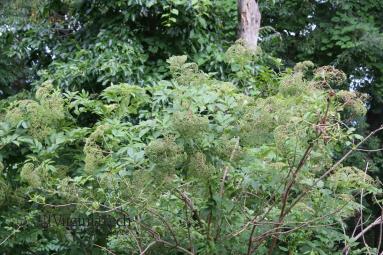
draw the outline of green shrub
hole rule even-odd
[[[346,120],[351,122],[365,113],[363,100],[351,91],[335,91],[324,86],[318,86],[318,76],[311,80],[304,76],[305,66],[274,76],[269,80],[278,87],[263,87],[263,93],[252,93],[240,85],[215,79],[199,70],[196,64],[186,62],[186,58],[182,56],[169,59],[173,80],[159,82],[155,87],[140,87],[123,83],[107,87],[98,96],[83,92],[58,93],[49,82],[43,84],[36,92],[33,99],[16,100],[8,109],[0,125],[0,156],[7,167],[0,182],[1,202],[13,204],[5,209],[6,221],[0,221],[0,236],[5,238],[9,233],[1,229],[15,229],[14,221],[21,215],[29,215],[23,208],[33,207],[41,214],[51,205],[59,205],[60,211],[74,216],[123,211],[135,218],[128,231],[121,234],[117,227],[97,233],[85,230],[86,242],[79,242],[74,233],[61,228],[50,229],[34,239],[33,251],[54,251],[52,243],[58,244],[61,254],[73,254],[73,250],[81,249],[91,253],[99,253],[99,244],[116,254],[140,254],[146,247],[151,254],[249,254],[266,254],[273,245],[275,254],[293,253],[334,254],[341,252],[340,243],[344,238],[343,227],[345,220],[354,215],[361,206],[355,198],[363,188],[363,195],[377,195],[382,189],[368,174],[354,167],[346,167],[340,162],[335,166],[334,154],[362,139],[353,130],[339,124]],[[24,239],[15,239],[0,249],[11,254],[18,250]],[[321,73],[321,77],[338,82],[340,78],[331,69],[329,74]],[[81,116],[91,119],[85,127]],[[38,226],[31,223],[30,229],[41,231]],[[13,193],[13,200],[5,201],[9,193]],[[28,235],[27,230],[21,229],[19,234]],[[358,240],[347,240],[356,246]],[[349,110],[356,113],[344,115]]]

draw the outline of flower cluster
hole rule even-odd
[[[85,161],[84,171],[88,173],[92,173],[96,171],[105,161],[106,158],[102,145],[104,134],[110,127],[107,125],[99,125],[94,132],[90,134],[88,138],[86,138],[84,149],[83,149],[85,156],[84,163]]]
[[[1,177],[0,180],[0,207],[4,204],[7,198],[8,186],[6,182]]]
[[[145,152],[150,161],[150,162],[154,163],[157,168],[164,171],[169,172],[173,172],[177,166],[185,160],[185,155],[182,147],[178,145],[175,141],[174,137],[167,137],[155,140],[148,144]]]
[[[28,183],[30,186],[35,188],[41,186],[41,174],[39,170],[42,170],[38,167],[37,167],[32,163],[26,163],[22,168],[20,173],[20,177],[22,181]]]
[[[190,111],[186,112],[176,112],[173,116],[173,124],[174,128],[182,137],[189,138],[195,138],[202,133],[208,130],[209,121],[207,117],[197,115]]]
[[[347,78],[346,74],[342,71],[337,69],[332,66],[325,66],[318,68],[315,70],[314,77],[315,84],[319,87],[326,88],[324,89],[330,88],[334,88],[339,87],[344,84],[347,79]]]
[[[59,127],[60,123],[65,118],[64,101],[59,92],[55,90],[50,82],[47,82],[42,84],[36,93],[36,97],[37,101],[28,99],[19,100],[12,104],[5,117],[5,120],[13,126],[17,126],[23,122],[24,122],[24,127],[27,127],[27,133],[31,136],[41,141],[54,132],[56,127]]]
[[[352,119],[360,117],[365,115],[367,111],[367,109],[361,97],[356,94],[355,92],[342,90],[342,91],[337,92],[336,95],[337,100],[341,103],[342,112],[345,116],[343,117],[346,119]]]

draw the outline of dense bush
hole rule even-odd
[[[355,150],[365,139],[355,133],[351,123],[366,111],[361,96],[351,92],[337,89],[337,84],[343,81],[341,72],[328,67],[310,71],[314,66],[306,61],[278,76],[266,66],[262,66],[264,76],[255,78],[250,66],[268,57],[259,52],[250,55],[239,42],[227,51],[226,61],[233,70],[234,83],[218,80],[200,70],[197,64],[187,62],[187,56],[170,57],[167,61],[173,79],[159,81],[153,86],[140,86],[124,83],[108,86],[97,96],[84,91],[62,92],[48,80],[41,84],[35,93],[15,96],[1,101],[2,108],[0,125],[1,193],[0,240],[8,240],[1,243],[0,251],[9,254],[104,254],[339,254],[346,245],[352,248],[353,254],[361,254],[367,249],[371,252],[377,252],[374,248],[357,249],[358,241],[345,235],[346,220],[360,210],[359,198],[367,195],[373,196],[381,192],[380,185],[363,170],[342,165],[344,159],[335,162],[334,155],[345,149]],[[85,228],[81,234],[59,225],[45,230],[39,226],[39,216],[51,213],[69,214],[73,217],[127,213],[132,220],[131,226],[123,232],[116,225],[94,232]]]

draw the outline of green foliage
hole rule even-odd
[[[116,37],[116,32],[105,30],[101,30],[98,34],[96,38],[92,38],[92,41],[87,43],[86,47],[82,47],[81,50],[61,54],[60,58],[54,61],[49,65],[48,70],[39,71],[39,74],[43,80],[51,79],[62,88],[79,89],[85,88],[89,90],[94,90],[95,83],[104,86],[124,81],[129,82],[139,81],[144,75],[143,65],[147,60],[147,56],[142,48],[137,41],[131,39],[132,37],[127,31],[119,32],[122,38]]]
[[[366,157],[355,145],[364,138],[357,134],[368,107],[370,112],[379,109],[382,41],[380,25],[381,3],[372,1],[272,1],[260,2],[262,8],[261,49],[250,53],[240,40],[234,44],[237,21],[236,0],[175,0],[59,1],[55,0],[9,1],[0,2],[0,96],[8,98],[0,101],[0,253],[9,254],[102,254],[107,251],[119,254],[337,254],[347,244],[354,254],[379,253],[371,247],[362,247],[359,240],[347,237],[347,220],[374,198],[379,207],[380,184],[364,171]],[[111,214],[117,216],[120,209],[135,220],[123,232],[116,226],[94,232],[86,228],[81,235],[62,226],[42,230],[38,220],[44,214],[66,214],[74,217]],[[349,159],[332,168],[344,149],[351,149],[355,152]],[[283,71],[282,61],[265,52],[274,52],[286,60],[287,65],[295,68]],[[372,171],[378,172],[382,161],[368,158]],[[375,138],[365,145],[368,149],[379,149],[379,142]],[[352,79],[354,90],[343,90]],[[354,92],[355,88],[369,93],[372,97]],[[314,63],[325,66],[316,69]],[[371,216],[367,210],[363,217]]]
[[[187,63],[185,55],[168,59],[172,80],[159,81],[156,85],[143,87],[122,83],[105,88],[98,96],[80,92],[59,93],[50,82],[43,83],[34,94],[23,99],[10,98],[1,103],[11,106],[0,124],[0,156],[6,168],[0,183],[2,203],[8,204],[2,211],[0,238],[5,239],[13,230],[11,239],[0,247],[1,252],[27,254],[21,249],[26,245],[31,252],[60,252],[60,254],[75,254],[79,252],[97,254],[101,252],[97,244],[119,254],[140,254],[146,247],[151,254],[176,254],[187,251],[194,254],[247,254],[248,250],[258,254],[266,254],[274,237],[279,241],[274,251],[280,255],[287,251],[297,254],[336,254],[344,237],[342,224],[360,208],[355,198],[363,188],[364,195],[377,195],[381,190],[377,182],[358,168],[340,165],[321,177],[334,163],[333,155],[345,144],[354,145],[356,134],[341,124],[345,115],[349,122],[360,116],[361,99],[354,92],[332,90],[325,86],[318,86],[318,82],[331,82],[333,88],[337,88],[333,74],[340,71],[333,69],[320,68],[321,76],[310,80],[306,74],[312,65],[308,63],[280,75],[274,74],[270,82],[276,86],[271,90],[265,85],[262,93],[249,93],[248,88],[215,79],[199,69],[197,64]],[[37,215],[57,211],[47,205],[60,205],[60,212],[74,217],[104,213],[116,214],[118,209],[126,212],[133,220],[130,227],[122,232],[117,226],[94,233],[86,228],[81,242],[75,233],[58,226],[43,232],[37,224]],[[28,228],[17,229],[17,221],[23,217],[30,217]],[[274,231],[277,223],[286,232],[278,235]],[[95,115],[90,122],[84,122],[83,117]],[[240,65],[245,56],[236,56]],[[35,208],[34,214],[22,208]],[[234,56],[231,48],[227,56]],[[254,231],[252,221],[258,224]],[[43,138],[40,132],[50,135]],[[290,181],[292,189],[286,190]],[[320,218],[321,225],[314,224]]]
[[[101,95],[110,103],[112,102],[117,103],[118,107],[114,110],[118,116],[123,117],[126,115],[137,114],[140,108],[148,103],[149,99],[148,94],[147,96],[145,90],[137,86],[126,84],[119,84],[119,86],[111,86],[107,88],[103,91]]]
[[[301,62],[298,62],[294,67],[294,72],[300,72],[304,73],[304,74],[308,72],[312,69],[315,67],[313,66],[315,66],[313,62],[309,61],[305,61]]]
[[[12,15],[6,11],[0,21],[4,22],[0,35],[5,62],[0,62],[3,74],[0,79],[1,88],[8,95],[26,87],[32,82],[35,87],[47,79],[53,80],[54,84],[66,88],[99,92],[106,86],[123,82],[141,85],[154,82],[168,75],[165,60],[175,54],[187,54],[207,71],[219,71],[220,76],[224,75],[225,66],[222,60],[224,51],[235,38],[235,28],[237,23],[236,4],[234,0],[216,1],[209,0],[199,1],[132,1],[128,0],[114,1],[76,1],[38,0],[23,4],[20,0],[10,5],[9,12],[17,13],[15,23],[9,20]]]
[[[354,167],[344,167],[340,169],[334,172],[334,173],[329,179],[331,183],[330,185],[333,186],[334,189],[345,190],[352,193],[352,189],[357,190],[363,189],[374,183],[374,179],[364,173],[365,172]],[[341,181],[345,179],[349,180],[348,181],[347,184]]]
[[[241,40],[240,40],[227,49],[225,56],[225,62],[229,64],[232,72],[229,76],[230,80],[239,86],[246,89],[248,93],[255,95],[267,96],[276,92],[276,88],[278,83],[275,73],[275,70],[279,70],[282,64],[280,59],[272,58],[269,54],[265,54],[258,46],[257,52],[250,51],[246,48]]]

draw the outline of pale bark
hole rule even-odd
[[[239,36],[247,47],[253,50],[256,50],[261,20],[261,14],[259,10],[258,2],[255,0],[237,0],[239,16],[240,21],[239,32]]]

